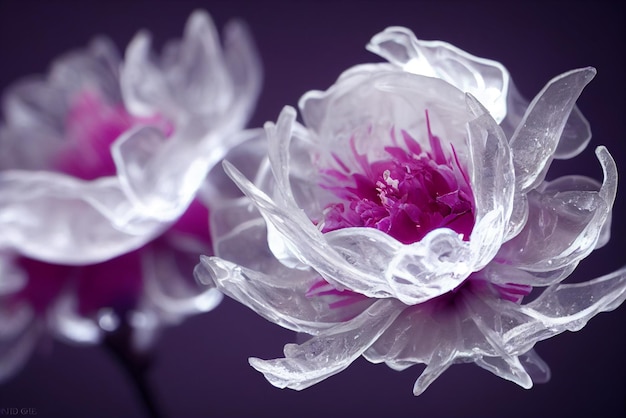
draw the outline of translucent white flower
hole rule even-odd
[[[446,43],[417,41],[411,31],[392,27],[374,37],[368,48],[388,59],[389,63],[360,65],[345,71],[328,91],[306,93],[299,103],[306,126],[296,123],[294,109],[286,107],[275,124],[267,123],[268,157],[252,183],[228,162],[224,167],[248,198],[234,200],[212,213],[212,224],[239,226],[212,232],[217,257],[204,257],[196,270],[197,279],[226,293],[281,326],[314,336],[300,345],[289,344],[284,347],[285,358],[270,360],[250,359],[250,363],[275,386],[302,390],[344,369],[359,356],[401,370],[415,364],[428,365],[414,386],[416,396],[454,362],[472,362],[526,388],[549,378],[549,367],[532,351],[535,343],[567,330],[579,330],[595,313],[615,309],[626,298],[626,273],[622,270],[581,284],[562,284],[582,259],[609,239],[610,213],[616,192],[617,173],[614,161],[604,146],[595,150],[605,175],[602,183],[576,175],[544,180],[552,159],[572,157],[585,147],[590,137],[588,124],[573,105],[583,89],[596,73],[593,68],[574,69],[551,80],[529,105],[514,90],[505,69],[498,63],[472,56]]]
[[[94,344],[123,323],[133,328],[133,342],[138,350],[148,346],[162,326],[179,322],[188,315],[212,310],[223,298],[216,289],[199,289],[191,274],[199,254],[211,252],[207,207],[218,196],[216,187],[201,187],[211,168],[250,134],[240,132],[252,112],[260,89],[261,67],[250,36],[242,23],[232,22],[225,30],[223,49],[209,15],[199,10],[190,15],[183,39],[168,43],[160,59],[151,55],[148,33],[140,32],[130,43],[123,61],[110,41],[98,38],[83,50],[72,52],[55,60],[47,77],[26,79],[10,87],[3,98],[4,121],[0,128],[0,381],[21,366],[44,331],[66,341]]]

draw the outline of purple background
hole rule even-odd
[[[499,60],[509,69],[520,91],[530,99],[549,79],[567,70],[592,64],[599,71],[578,102],[594,131],[591,147],[573,161],[554,165],[553,174],[579,173],[602,178],[592,147],[605,143],[613,154],[622,173],[626,173],[626,155],[623,140],[626,119],[624,77],[624,13],[621,6],[600,2],[461,2],[361,1],[251,2],[231,1],[175,2],[0,1],[0,90],[23,75],[45,72],[54,57],[67,50],[84,46],[95,34],[107,34],[122,49],[140,27],[152,30],[157,47],[171,37],[179,37],[188,14],[199,6],[209,11],[220,29],[229,18],[242,17],[250,26],[265,65],[265,84],[251,127],[260,126],[265,120],[275,120],[283,104],[295,105],[305,90],[328,88],[343,69],[358,63],[379,60],[363,48],[371,36],[390,25],[408,26],[422,39],[443,39],[476,55]],[[281,356],[283,345],[296,337],[228,299],[215,311],[186,321],[183,325],[167,330],[157,347],[157,362],[151,374],[151,382],[165,415],[171,417],[372,417],[507,416],[596,417],[623,416],[626,412],[626,307],[594,318],[581,332],[563,334],[537,345],[537,351],[551,365],[553,380],[528,391],[472,365],[454,365],[420,397],[412,397],[411,388],[420,371],[416,366],[401,373],[360,359],[340,374],[302,392],[275,389],[247,364],[247,356],[270,358]],[[0,408],[35,408],[38,417],[141,417],[144,413],[127,378],[108,354],[98,347],[74,347],[48,340],[19,375],[0,387]],[[614,208],[613,238],[609,245],[587,257],[574,274],[574,279],[583,280],[611,272],[624,264],[626,194],[621,190]]]

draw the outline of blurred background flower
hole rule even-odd
[[[517,87],[526,98],[536,93],[551,77],[569,69],[593,65],[599,73],[577,103],[592,126],[594,143],[604,143],[611,149],[619,167],[624,166],[624,151],[620,138],[624,131],[623,60],[624,19],[619,6],[589,2],[508,3],[506,8],[496,2],[360,2],[262,2],[235,1],[206,4],[199,2],[102,2],[87,5],[71,2],[43,3],[0,2],[0,49],[3,57],[21,57],[2,64],[0,82],[3,88],[22,75],[42,71],[58,52],[80,47],[97,32],[111,34],[116,45],[124,46],[140,26],[150,28],[155,34],[155,42],[179,36],[180,29],[193,7],[208,7],[219,28],[232,16],[241,16],[250,26],[264,61],[265,75],[264,92],[250,126],[259,126],[267,120],[274,120],[285,103],[295,104],[304,91],[331,85],[339,72],[355,63],[372,61],[371,54],[362,48],[372,35],[391,25],[406,25],[422,39],[444,39],[478,56],[497,58],[514,74]],[[316,416],[333,414],[348,416],[530,416],[538,414],[556,416],[620,416],[623,412],[626,336],[619,332],[625,319],[623,307],[609,315],[599,315],[580,333],[567,333],[541,344],[537,351],[550,365],[554,374],[550,383],[525,391],[475,367],[458,366],[449,370],[422,395],[414,399],[408,390],[416,377],[411,373],[399,373],[358,360],[349,369],[304,392],[277,390],[246,363],[252,345],[260,358],[280,357],[282,344],[293,341],[293,335],[227,299],[210,315],[192,318],[180,326],[166,331],[156,348],[160,358],[178,359],[155,364],[153,374],[160,400],[171,416],[294,416]],[[0,405],[22,404],[37,407],[39,416],[141,416],[140,406],[108,358],[94,350],[55,345],[50,358],[35,357],[20,375],[1,388]],[[623,265],[622,250],[626,227],[622,218],[614,215],[612,245],[598,250],[578,266],[573,280],[599,276]],[[599,179],[603,175],[592,152],[571,161],[552,164],[553,176],[578,173]],[[624,213],[624,202],[618,196],[613,213]],[[357,395],[345,402],[345,386]],[[385,388],[371,382],[383,379]]]
[[[209,180],[200,192],[205,176],[220,159],[246,137],[241,132],[252,111],[260,90],[262,70],[251,38],[242,22],[232,22],[225,29],[224,49],[209,14],[195,10],[188,19],[183,39],[170,41],[159,58],[151,51],[148,32],[139,32],[130,43],[123,59],[108,38],[97,38],[86,48],[75,50],[55,59],[46,77],[30,76],[8,87],[3,99],[3,119],[0,126],[0,314],[2,325],[0,336],[0,382],[10,378],[28,359],[38,344],[50,336],[72,343],[86,344],[103,343],[127,366],[152,409],[141,375],[146,371],[146,355],[164,326],[180,323],[187,316],[212,310],[223,298],[216,289],[199,290],[191,275],[198,255],[211,250],[207,207],[221,198],[219,189]]]

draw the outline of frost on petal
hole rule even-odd
[[[469,94],[466,100],[469,108],[476,118],[468,123],[469,144],[471,164],[471,181],[476,207],[476,222],[470,241],[473,257],[476,257],[474,270],[478,270],[488,263],[498,250],[507,233],[508,223],[513,209],[514,197],[514,175],[511,155],[504,134],[480,103]]]
[[[431,237],[414,244],[401,254],[397,251],[402,244],[383,232],[370,228],[357,229],[357,233],[352,233],[353,237],[341,230],[322,235],[304,213],[295,206],[283,205],[279,206],[244,177],[233,167],[226,163],[225,167],[227,172],[244,192],[255,204],[267,222],[273,226],[280,235],[281,243],[287,245],[290,253],[294,255],[304,264],[313,268],[327,281],[339,289],[348,289],[372,297],[386,297],[393,296],[409,303],[418,303],[452,289],[470,273],[469,269],[459,267],[453,260],[458,259],[465,244],[458,234],[448,229],[434,231]],[[374,265],[364,257],[349,257],[354,245],[359,246],[367,246],[370,254],[381,253],[374,259],[380,261]],[[414,280],[424,283],[429,290],[416,296],[404,292]],[[388,266],[390,270],[381,276],[380,266]],[[429,266],[434,263],[438,268],[431,269],[424,266],[425,261]],[[441,279],[450,278],[439,284],[435,278]],[[415,271],[420,271],[419,275],[415,276]],[[429,245],[436,241],[438,245]]]
[[[520,307],[520,312],[533,319],[509,331],[505,335],[506,344],[513,350],[520,347],[527,347],[535,342],[549,338],[566,330],[577,331],[583,328],[590,319],[600,312],[607,312],[615,309],[626,300],[626,268],[622,268],[612,273],[583,283],[554,285],[547,288],[538,298],[527,304]]]
[[[605,179],[599,191],[592,190],[597,187],[594,181],[578,177],[567,176],[541,185],[538,189],[528,194],[529,210],[528,220],[525,226],[517,236],[503,245],[496,258],[525,270],[546,272],[563,268],[568,265],[576,263],[588,255],[595,247],[602,234],[614,200],[617,188],[617,170],[613,159],[604,147],[598,147],[597,154],[604,171]]]
[[[551,162],[568,119],[577,99],[584,88],[596,74],[596,70],[590,67],[570,71],[551,80],[532,101],[510,142],[516,174],[517,187],[522,192],[530,190],[542,181]]]
[[[484,105],[499,124],[507,114],[507,92],[510,77],[508,71],[498,62],[474,56],[450,44],[439,41],[419,41],[410,30],[402,27],[389,27],[382,32],[374,36],[366,48],[397,65],[407,72],[439,78],[453,85],[462,91],[472,94]]]
[[[368,300],[363,303],[354,304],[343,307],[329,309],[328,303],[322,298],[306,296],[308,291],[321,277],[315,272],[290,269],[283,267],[268,274],[245,268],[215,257],[201,257],[201,263],[196,267],[195,274],[198,281],[205,285],[215,285],[217,289],[245,305],[267,319],[281,326],[295,331],[316,334],[335,325],[353,317],[373,302]]]
[[[370,361],[376,363],[384,362],[393,369],[402,370],[414,364],[427,364],[426,368],[414,386],[414,394],[419,395],[442,373],[454,363],[471,361],[497,375],[527,388],[532,386],[530,375],[544,381],[549,374],[549,370],[537,356],[529,352],[536,340],[521,347],[508,345],[507,334],[526,325],[532,318],[519,311],[519,304],[501,299],[486,282],[471,278],[457,292],[448,294],[420,305],[408,307],[404,311],[364,355]]]
[[[347,367],[367,349],[385,330],[395,319],[402,310],[404,305],[393,299],[378,300],[361,314],[353,319],[331,328],[317,335],[301,345],[289,344],[284,347],[285,358],[270,360],[263,360],[256,358],[249,358],[251,366],[263,373],[271,384],[280,388],[288,387],[297,390],[302,390],[331,376],[341,371]]]

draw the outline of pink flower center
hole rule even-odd
[[[463,235],[468,240],[474,224],[474,202],[468,178],[458,161],[453,146],[449,156],[445,154],[439,138],[432,133],[428,124],[428,135],[431,148],[430,152],[423,151],[419,144],[406,131],[401,132],[407,149],[397,145],[392,132],[393,145],[384,149],[389,158],[370,163],[365,155],[358,154],[352,140],[352,150],[361,172],[353,172],[336,156],[341,170],[326,170],[329,182],[321,186],[330,190],[344,201],[328,204],[323,220],[322,233],[348,227],[371,227],[381,230],[405,244],[417,242],[433,229],[447,227]]]
[[[106,102],[99,93],[89,90],[85,90],[76,95],[73,99],[65,121],[65,135],[67,139],[67,147],[57,156],[56,166],[60,171],[85,180],[92,180],[100,177],[114,175],[116,170],[110,151],[110,147],[119,136],[133,127],[143,124],[158,125],[168,137],[174,129],[171,123],[159,115],[148,118],[140,118],[130,115],[122,104],[111,104]]]

